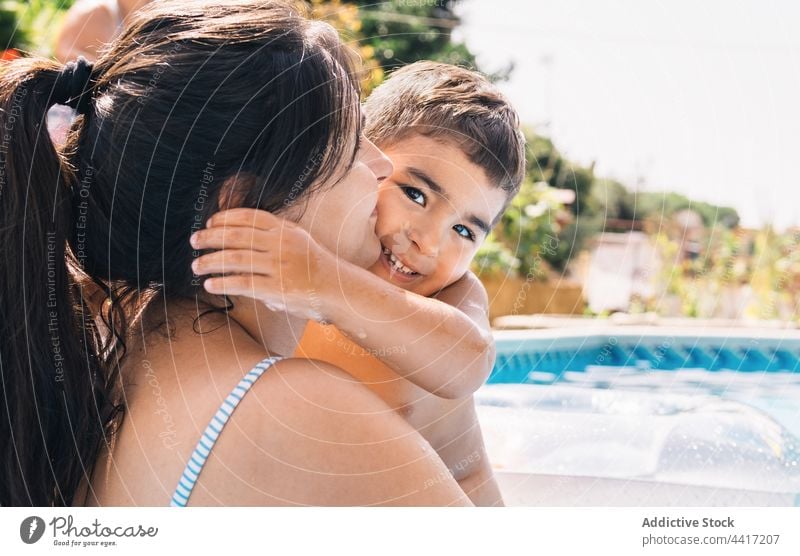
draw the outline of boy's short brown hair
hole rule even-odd
[[[471,162],[483,168],[491,182],[505,191],[509,200],[517,193],[525,174],[525,139],[519,127],[518,115],[507,100],[491,82],[481,74],[453,65],[427,61],[421,61],[403,67],[393,72],[388,80],[375,89],[366,100],[365,111],[367,115],[366,136],[380,147],[386,147],[414,133],[455,141]]]

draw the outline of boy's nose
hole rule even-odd
[[[362,146],[365,151],[365,159],[366,163],[373,172],[379,183],[393,174],[393,165],[390,159],[373,143],[364,136]]]
[[[410,240],[415,244],[422,255],[429,257],[434,257],[438,256],[439,248],[439,241],[436,233],[432,231],[428,231],[419,226],[413,226],[408,229],[407,233]]]

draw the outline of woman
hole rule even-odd
[[[379,256],[374,215],[377,182],[392,170],[387,158],[362,137],[357,86],[348,53],[329,26],[308,21],[286,4],[258,1],[220,4],[191,1],[155,4],[145,8],[93,67],[82,60],[65,68],[43,60],[23,60],[4,67],[0,79],[0,155],[0,243],[4,263],[0,276],[0,366],[4,396],[0,400],[0,445],[14,447],[2,453],[1,505],[235,505],[468,504],[447,470],[423,439],[374,395],[338,368],[301,360],[274,358],[291,354],[305,322],[246,298],[208,297],[189,267],[195,256],[188,237],[222,207],[258,208],[283,215],[345,260],[367,267]],[[56,102],[71,104],[80,114],[61,153],[41,131],[44,114]]]

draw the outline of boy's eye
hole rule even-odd
[[[419,189],[409,186],[402,186],[401,188],[408,198],[414,202],[424,207],[426,204],[426,198],[424,194]]]
[[[460,235],[472,241],[475,241],[475,236],[472,231],[468,228],[458,223],[453,229]]]

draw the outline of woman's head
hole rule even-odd
[[[0,389],[0,445],[16,447],[0,456],[0,505],[69,504],[85,469],[90,466],[118,410],[114,358],[86,310],[81,287],[70,278],[66,261],[104,287],[111,298],[110,328],[122,337],[127,332],[120,299],[149,291],[181,296],[197,292],[190,266],[193,254],[187,238],[224,204],[282,212],[308,226],[317,237],[329,233],[324,225],[342,228],[343,206],[354,204],[365,229],[374,236],[368,216],[374,206],[377,174],[386,174],[372,150],[358,152],[361,121],[357,83],[349,54],[328,25],[310,22],[288,4],[253,0],[221,3],[195,0],[155,3],[137,13],[127,29],[94,64],[90,82],[91,102],[84,103],[62,152],[57,153],[44,130],[44,117],[60,86],[60,66],[46,60],[19,60],[0,69],[0,140],[0,250],[5,264],[0,272]],[[314,218],[304,212],[317,197],[311,191],[327,192],[330,215],[321,204]],[[341,254],[357,259],[357,248]]]
[[[139,283],[163,283],[168,293],[185,294],[192,290],[190,265],[193,253],[186,240],[223,202],[276,212],[303,208],[312,190],[329,188],[346,175],[355,160],[361,121],[357,83],[348,49],[340,44],[335,31],[326,24],[309,21],[283,3],[264,2],[210,4],[193,1],[182,3],[164,3],[145,9],[107,53],[97,61],[94,107],[72,145],[76,164],[80,164],[79,180],[91,167],[92,179],[86,199],[100,210],[88,218],[84,250],[89,273]]]
[[[365,268],[374,263],[380,255],[380,242],[375,229],[377,214],[377,183],[392,174],[392,162],[370,141],[362,136],[355,160],[346,174],[335,186],[321,189],[309,196],[300,216],[295,218],[316,240],[341,258]],[[287,217],[294,217],[290,211]]]

